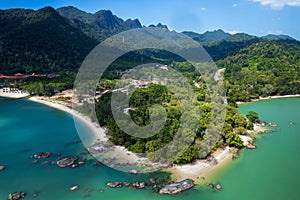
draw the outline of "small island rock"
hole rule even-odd
[[[25,193],[21,192],[14,192],[16,193],[12,193],[8,195],[8,200],[18,200],[23,198],[27,195]]]
[[[194,185],[194,184],[193,180],[189,179],[188,179],[178,182],[167,185],[162,188],[159,192],[159,194],[177,194],[181,192],[189,189],[193,187]]]
[[[122,182],[110,182],[106,184],[108,186],[112,188],[117,188],[115,187],[119,188],[122,187]]]
[[[32,157],[37,158],[48,158],[53,154],[50,152],[40,152],[36,154]]]
[[[59,160],[58,160],[56,164],[60,167],[62,168],[66,167],[71,166],[75,163],[74,162],[78,160],[78,157],[66,157],[68,158],[63,158]]]
[[[222,186],[218,184],[214,187],[218,190],[221,190],[222,188]]]

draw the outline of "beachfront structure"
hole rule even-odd
[[[22,98],[30,95],[29,94],[27,91],[23,91],[15,88],[5,87],[0,89],[0,97],[15,98]]]

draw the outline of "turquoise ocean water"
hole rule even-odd
[[[32,199],[33,193],[39,192],[37,199],[48,200],[111,199],[137,200],[144,199],[186,199],[190,200],[199,199],[215,200],[244,199],[268,199],[279,200],[284,199],[295,200],[300,198],[300,192],[298,188],[300,181],[300,147],[300,98],[275,99],[246,104],[239,107],[242,113],[252,110],[258,112],[263,120],[279,124],[280,131],[269,134],[258,135],[255,145],[259,148],[255,150],[242,150],[238,159],[231,161],[213,174],[212,180],[221,184],[225,189],[215,192],[203,185],[198,186],[194,189],[175,196],[162,196],[154,193],[150,190],[139,190],[131,188],[111,189],[104,185],[109,181],[130,181],[148,179],[147,175],[131,175],[103,166],[96,166],[92,164],[96,161],[90,158],[84,166],[73,169],[62,169],[53,164],[43,166],[43,160],[33,164],[30,156],[40,151],[62,152],[62,156],[78,155],[82,159],[90,157],[81,143],[75,144],[74,141],[81,141],[78,137],[72,116],[57,110],[25,100],[16,100],[0,98],[0,165],[4,165],[8,168],[0,173],[0,199],[7,199],[8,194],[15,191],[23,191],[27,193],[26,199]],[[72,185],[80,185],[79,190],[74,192],[68,191]],[[51,156],[48,160],[56,160],[55,156]],[[87,127],[81,125],[84,130],[89,131]],[[290,124],[290,120],[296,123],[294,125]],[[104,189],[103,194],[98,191]]]

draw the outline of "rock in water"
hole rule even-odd
[[[216,189],[221,190],[222,188],[222,186],[218,184],[214,187],[216,187]]]
[[[76,186],[73,186],[68,190],[73,191],[80,189],[79,188],[79,186],[75,185]]]
[[[4,169],[7,167],[3,166],[0,166],[0,171],[6,170]]]
[[[122,182],[110,182],[106,184],[108,186],[112,188],[114,188],[118,187],[118,188],[122,187]]]
[[[79,157],[66,157],[68,158],[63,158],[59,160],[58,160],[56,164],[60,167],[62,168],[73,165],[76,160],[77,162],[78,158]]]
[[[194,184],[193,180],[189,179],[188,179],[178,182],[170,184],[167,185],[162,188],[159,192],[159,194],[177,194],[181,192],[189,189],[193,187],[194,185]]]
[[[21,192],[14,192],[16,193],[12,193],[8,195],[8,200],[18,200],[23,198],[27,195],[25,193]]]
[[[53,154],[50,152],[40,152],[36,154],[35,153],[34,158],[48,158]]]

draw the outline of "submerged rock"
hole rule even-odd
[[[8,195],[8,200],[18,200],[23,198],[27,195],[25,193],[21,192],[14,192],[16,193],[12,193]]]
[[[99,161],[98,161],[94,163],[94,165],[99,166],[101,166],[103,164]]]
[[[6,167],[4,166],[0,166],[0,171],[2,171],[6,169]]]
[[[63,154],[59,152],[55,154],[58,158],[59,157]]]
[[[149,180],[151,184],[156,184],[156,180],[154,178],[150,178]]]
[[[208,182],[207,184],[206,184],[209,188],[214,189],[214,187],[215,187],[213,183]]]
[[[37,198],[39,194],[39,192],[35,192],[32,196],[33,198]]]
[[[269,123],[268,125],[272,127],[276,127],[279,126],[275,123]]]
[[[194,185],[194,184],[193,180],[189,179],[188,179],[178,182],[170,184],[167,185],[162,188],[159,192],[159,194],[177,194],[181,192],[189,189],[193,187]]]

